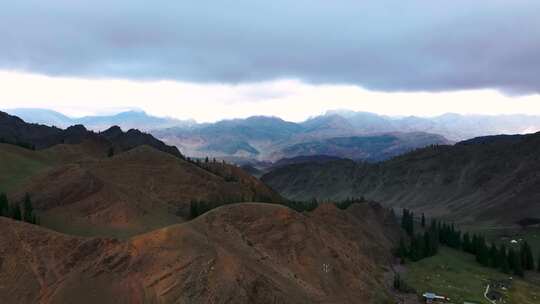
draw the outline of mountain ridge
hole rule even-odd
[[[107,238],[86,238],[69,236],[36,226],[0,217],[0,224],[7,229],[0,236],[0,251],[2,258],[0,277],[0,288],[5,302],[78,303],[166,303],[179,301],[183,303],[345,303],[370,302],[387,288],[381,270],[392,261],[391,249],[400,236],[399,227],[388,211],[375,204],[352,205],[348,210],[340,210],[331,204],[321,206],[310,215],[301,214],[285,207],[273,204],[237,204],[217,208],[192,221],[152,231],[123,241]]]
[[[343,198],[364,196],[367,198],[382,202],[388,206],[411,208],[436,217],[447,218],[460,222],[489,221],[508,224],[514,224],[527,217],[540,217],[540,206],[537,202],[540,198],[540,179],[538,175],[540,157],[537,152],[540,145],[540,133],[524,135],[483,137],[473,140],[465,141],[452,146],[444,145],[419,149],[376,164],[360,163],[349,160],[337,160],[321,163],[303,163],[280,167],[262,176],[260,179],[287,198],[306,200],[313,198],[338,200]]]

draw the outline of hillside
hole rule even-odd
[[[12,134],[9,142],[27,140],[40,145],[40,149],[30,149],[26,146],[0,143],[0,192],[7,192],[11,202],[20,202],[26,193],[30,195],[43,225],[59,231],[72,234],[90,236],[97,235],[126,237],[190,219],[190,202],[202,202],[218,204],[246,201],[264,201],[281,202],[282,198],[258,180],[237,167],[219,162],[197,163],[186,160],[175,147],[168,146],[148,134],[135,130],[124,132],[117,126],[100,133],[93,133],[80,126],[72,127],[64,130],[26,123],[16,117],[5,115],[0,128],[0,134]],[[78,134],[75,139],[52,145],[53,141],[67,134]],[[47,132],[55,133],[51,140],[44,136]]]
[[[110,239],[73,237],[35,226],[0,217],[0,225],[5,228],[0,237],[0,291],[3,303],[209,303],[369,303],[384,300],[387,296],[381,268],[390,264],[390,249],[398,237],[399,230],[388,212],[376,205],[365,203],[342,211],[329,204],[320,207],[311,214],[300,214],[285,207],[268,204],[238,204],[218,208],[190,222],[168,227],[122,241]]]
[[[381,163],[372,164],[358,163],[348,160],[339,160],[323,163],[306,163],[280,167],[262,177],[263,181],[286,197],[296,199],[326,198],[339,199],[349,197],[362,196],[382,202],[390,206],[407,207],[436,216],[444,217],[463,222],[490,222],[512,224],[524,218],[540,218],[540,178],[537,173],[540,169],[539,164],[540,133],[526,135],[485,137],[459,143],[453,146],[437,146],[417,150]]]
[[[450,143],[446,139],[438,135],[423,133],[395,133],[393,134],[387,134],[346,137],[335,137],[321,140],[304,142],[288,146],[272,154],[272,159],[285,158],[292,158],[300,156],[327,155],[337,157],[368,161],[371,162],[385,160],[412,150],[430,145]]]
[[[5,155],[16,155],[18,162],[1,169],[4,177],[8,175],[11,186],[6,189],[14,202],[20,200],[24,193],[29,193],[42,219],[42,224],[59,231],[83,235],[99,235],[126,236],[183,221],[190,216],[189,209],[190,201],[225,202],[250,201],[281,201],[280,197],[256,179],[236,167],[219,163],[213,164],[207,169],[147,146],[141,146],[111,157],[93,155],[88,142],[83,145],[61,145],[39,151],[33,151],[6,144],[0,146],[0,154]]]

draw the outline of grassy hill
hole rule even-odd
[[[0,140],[6,143],[0,143],[0,192],[7,192],[10,200],[13,204],[21,202],[24,195],[29,193],[42,225],[62,232],[86,236],[107,236],[123,238],[184,221],[190,218],[190,203],[202,201],[208,204],[218,204],[249,201],[264,201],[281,202],[282,198],[258,180],[233,165],[214,162],[203,163],[189,161],[174,147],[166,145],[152,136],[134,129],[124,132],[118,127],[112,127],[100,133],[89,132],[84,126],[74,126],[64,130],[47,126],[27,123],[17,117],[0,112]]]
[[[34,151],[7,144],[0,145],[0,152],[2,156],[2,175],[6,182],[2,182],[2,190],[8,193],[12,202],[20,201],[25,193],[29,193],[44,226],[70,234],[89,236],[95,235],[125,237],[184,221],[190,216],[190,201],[223,202],[254,201],[262,199],[279,202],[282,198],[257,180],[238,168],[223,163],[207,164],[215,168],[205,168],[148,146],[141,146],[110,157],[106,156],[106,146],[100,146],[100,142],[86,141],[84,143],[72,145],[67,144],[54,146],[45,150]]]
[[[417,262],[407,264],[405,273],[402,276],[406,283],[420,294],[426,292],[433,292],[450,297],[453,303],[462,303],[466,301],[474,303],[480,303],[491,304],[484,297],[484,293],[487,285],[493,280],[508,280],[509,276],[498,271],[480,266],[474,259],[474,256],[448,248],[441,248],[439,254],[433,257],[427,258]],[[540,302],[540,286],[538,283],[538,276],[532,273],[527,276],[527,281],[513,276],[511,286],[507,291],[501,290],[505,296],[506,303],[521,304],[531,304]]]
[[[20,186],[30,177],[46,169],[54,164],[54,158],[50,155],[45,155],[14,145],[0,143],[0,192],[10,192]]]

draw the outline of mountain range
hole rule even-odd
[[[257,167],[258,162],[275,162],[282,158],[292,158],[300,156],[326,155],[374,162],[388,159],[409,151],[431,145],[447,144],[479,136],[498,134],[520,134],[540,130],[540,117],[525,115],[501,115],[497,116],[446,114],[434,117],[392,117],[363,112],[341,111],[331,111],[299,123],[289,122],[276,117],[255,116],[244,119],[223,120],[213,123],[201,123],[152,116],[140,111],[129,111],[110,116],[92,116],[80,118],[71,118],[53,111],[38,109],[13,109],[8,112],[22,116],[26,121],[50,125],[69,126],[75,124],[83,124],[91,130],[104,130],[112,125],[117,125],[125,129],[134,128],[145,130],[164,142],[177,147],[186,155],[202,158],[208,156]]]
[[[28,122],[63,128],[75,125],[83,125],[87,128],[94,131],[102,131],[107,129],[111,126],[118,126],[124,129],[136,129],[145,131],[176,126],[187,127],[197,124],[192,120],[180,120],[172,118],[160,117],[149,115],[143,111],[138,111],[134,110],[122,112],[112,115],[73,117],[68,116],[56,111],[46,109],[32,108],[17,108],[4,110],[5,112],[18,117]]]
[[[540,133],[523,135],[511,135],[479,137],[452,145],[432,146],[410,152],[383,162],[372,164],[343,159],[323,161],[294,163],[277,167],[260,179],[287,198],[304,200],[314,198],[336,200],[351,197],[364,197],[382,202],[388,206],[408,208],[441,218],[446,218],[463,223],[477,223],[506,224],[511,225],[528,218],[540,218],[540,177],[538,173],[540,169]]]

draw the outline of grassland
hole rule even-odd
[[[532,227],[522,228],[516,225],[517,226],[509,226],[505,227],[491,226],[469,227],[462,227],[467,231],[474,233],[478,233],[485,236],[487,241],[495,243],[498,246],[503,243],[507,248],[512,247],[516,249],[520,247],[520,242],[526,241],[530,244],[536,259],[540,251],[540,227]],[[518,241],[518,244],[511,244],[512,239]]]
[[[0,144],[0,192],[10,192],[21,186],[28,178],[41,171],[51,166],[54,162],[52,155],[40,153],[13,145],[5,144]]]
[[[44,212],[39,213],[40,225],[56,231],[71,235],[86,237],[111,237],[119,239],[127,239],[136,235],[168,226],[185,222],[184,218],[175,215],[162,206],[157,206],[155,209],[138,218],[138,221],[125,226],[97,225],[92,223],[54,209]]]
[[[407,264],[407,270],[403,275],[404,280],[419,293],[430,291],[450,297],[453,303],[462,303],[466,301],[474,303],[483,303],[490,304],[483,296],[484,290],[490,279],[498,280],[510,278],[509,276],[493,269],[483,267],[476,263],[473,256],[462,252],[447,248],[441,248],[439,254],[433,257],[424,259],[418,262]],[[528,274],[526,280],[513,278],[512,282],[512,287],[506,293],[506,303],[519,304],[525,304],[540,303],[540,285],[536,274]]]

